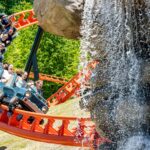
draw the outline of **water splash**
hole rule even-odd
[[[150,141],[149,143],[150,139],[149,137],[141,136],[134,136],[130,138],[126,141],[125,140],[123,144],[122,142],[122,145],[117,149],[120,150],[149,150],[150,148]]]
[[[115,141],[120,141],[139,133],[143,134],[143,124],[149,126],[147,119],[149,112],[149,108],[145,94],[146,86],[143,80],[143,74],[145,67],[145,62],[149,62],[150,58],[150,10],[150,2],[147,0],[85,0],[85,7],[83,17],[82,33],[83,37],[81,41],[81,47],[82,51],[81,55],[82,65],[86,65],[88,61],[88,56],[93,59],[98,59],[100,62],[95,71],[95,79],[91,81],[91,86],[93,90],[98,89],[105,89],[100,92],[95,92],[88,100],[84,99],[85,106],[90,110],[94,117],[93,118],[96,122],[97,126],[110,138]]]

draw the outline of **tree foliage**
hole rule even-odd
[[[70,40],[50,34],[45,32],[44,34],[37,54],[39,70],[43,73],[57,76],[62,77],[69,79],[74,75],[77,73],[77,68],[79,60],[79,41]],[[13,64],[17,68],[24,68],[28,58],[37,30],[37,25],[33,25],[35,26],[29,27],[20,31],[18,36],[12,43],[8,48],[8,49],[5,55],[5,61]],[[33,8],[32,7],[32,2],[29,0],[4,0],[0,0],[0,2],[3,1],[3,3],[0,3],[0,10],[7,13],[8,14],[10,14]],[[56,91],[57,91],[60,86],[63,86],[55,83],[49,83],[49,85],[46,81],[44,85],[45,96],[47,97],[49,96]]]

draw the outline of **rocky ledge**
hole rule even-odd
[[[56,35],[63,36],[67,38],[73,39],[77,39],[81,36],[80,35],[81,15],[83,10],[84,2],[84,0],[35,0],[34,3],[34,10],[36,15],[39,22],[39,25],[46,31]]]

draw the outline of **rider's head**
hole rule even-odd
[[[28,75],[27,71],[26,73],[25,71],[22,75],[22,79],[25,80],[27,79]]]
[[[12,74],[14,69],[12,64],[11,63],[8,67],[8,71],[11,75]]]

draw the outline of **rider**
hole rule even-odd
[[[4,46],[8,46],[11,42],[11,38],[10,40],[9,37],[8,33],[2,33],[0,36],[0,42],[4,43],[6,45]]]
[[[6,14],[0,14],[0,18],[1,22],[4,27],[4,28],[8,30],[12,24],[11,20],[10,20]]]
[[[43,81],[42,80],[38,80],[37,82],[36,80],[36,92],[41,95],[43,95],[43,90],[42,89],[43,85]]]
[[[26,73],[25,71],[23,74],[22,72],[21,78],[19,75],[16,81],[16,86],[20,88],[26,88],[27,84],[26,80],[28,75],[27,71]]]
[[[3,57],[4,52],[5,54],[6,49],[4,44],[2,43],[0,43],[0,63],[2,63]]]
[[[13,71],[13,65],[9,65],[8,68],[8,70],[4,70],[2,77],[2,79],[0,81],[4,83],[7,83],[12,76],[14,72]]]
[[[1,22],[0,23],[0,36],[4,30],[4,28]]]

